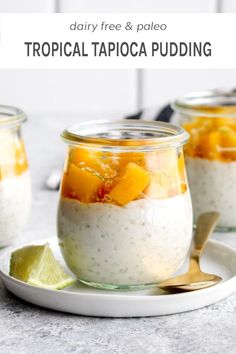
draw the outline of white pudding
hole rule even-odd
[[[29,215],[31,203],[31,193],[30,176],[28,170],[20,175],[9,178],[6,178],[0,181],[0,247],[6,246],[10,244],[25,225],[27,221]]]
[[[121,207],[106,203],[97,203],[85,204],[73,199],[64,198],[60,200],[58,212],[58,233],[60,244],[64,258],[72,272],[81,280],[97,283],[117,285],[137,285],[152,284],[172,276],[185,260],[190,246],[192,234],[192,210],[189,192],[168,199],[158,200],[142,199],[130,202],[126,206]]]
[[[193,205],[194,217],[195,221],[201,213],[209,211],[218,211],[221,215],[219,225],[220,227],[231,228],[236,228],[236,162],[225,162],[215,161],[199,158],[191,158],[186,155],[186,163],[188,179]]]

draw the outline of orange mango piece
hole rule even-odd
[[[220,159],[221,157],[221,153],[219,149],[219,147],[221,143],[221,137],[219,132],[217,131],[213,131],[213,132],[209,134],[202,137],[201,140],[201,151],[202,157],[209,159]]]
[[[4,180],[3,179],[21,175],[24,172],[28,169],[28,164],[24,145],[23,141],[19,140],[15,142],[11,140],[11,141],[7,142],[8,146],[4,152],[2,161],[0,161],[0,180]]]
[[[221,142],[222,154],[225,159],[234,160],[236,160],[236,132],[228,127],[221,127],[223,128],[219,129],[221,136]]]
[[[145,160],[147,156],[145,153],[141,152],[122,152],[124,153],[119,153],[117,156],[118,160],[117,164],[117,168],[118,172],[122,171],[127,164],[131,162],[132,162],[142,167],[145,167]]]
[[[71,148],[69,156],[69,159],[70,163],[74,164],[79,167],[82,168],[86,168],[89,172],[89,169],[92,173],[96,173],[105,178],[109,178],[114,176],[114,171],[111,166],[103,161],[102,157],[103,157],[101,152],[89,150],[81,148]]]
[[[184,158],[182,151],[177,158],[177,153],[174,149],[172,150],[167,150],[165,155],[164,152],[160,152],[161,156],[167,158],[165,162],[163,158],[163,165],[159,163],[159,166],[162,166],[162,170],[158,169],[152,173],[151,181],[147,188],[145,189],[144,194],[150,198],[157,199],[162,199],[178,195],[185,192],[187,188],[186,181],[186,175]]]
[[[198,152],[201,147],[201,136],[198,131],[194,131],[193,133],[192,131],[191,137],[189,143],[187,143],[186,148],[186,150],[185,150],[189,155],[193,157],[199,154],[198,153]]]
[[[193,122],[185,122],[184,124],[183,122],[183,127],[186,131],[190,133],[192,130],[192,129],[196,128],[196,124]]]
[[[72,147],[70,150],[69,158],[70,162],[76,165],[80,165],[81,163],[81,167],[84,165],[88,165],[93,164],[94,160],[99,156],[99,153],[96,153],[91,150],[83,149],[85,148],[80,148]]]
[[[61,180],[60,190],[63,197],[70,197],[70,190],[68,182],[68,173],[65,172],[63,175],[62,179]]]
[[[130,161],[125,167],[118,178],[117,182],[108,195],[108,197],[116,202],[121,205],[124,205],[133,200],[139,197],[144,190],[150,182],[150,176],[148,172],[138,165]]]
[[[18,175],[22,174],[24,172],[28,169],[28,163],[26,155],[25,147],[23,141],[19,141],[17,145],[16,144],[15,157],[16,162],[15,167],[15,174]]]
[[[212,118],[214,126],[217,128],[219,128],[225,126],[232,126],[230,125],[235,124],[234,120],[232,118],[224,117],[218,117],[216,118]]]
[[[75,197],[76,197],[81,201],[87,203],[94,201],[97,193],[100,188],[102,188],[104,183],[102,179],[97,176],[92,174],[87,171],[80,168],[73,164],[70,164],[65,182],[66,182],[67,187],[63,187],[65,188],[69,188],[69,189]]]
[[[188,156],[194,157],[207,158],[205,159],[224,161],[231,160],[236,161],[236,119],[229,117],[223,115],[225,113],[235,113],[236,111],[235,107],[209,107],[207,111],[209,113],[213,113],[222,114],[222,117],[198,117],[190,122],[183,123],[183,127],[190,133],[190,139],[184,148],[185,152]]]
[[[181,152],[178,159],[178,169],[181,182],[185,182],[186,180],[186,174],[185,163],[184,156],[183,152]]]
[[[200,117],[196,117],[195,120],[198,128],[203,126],[204,125],[211,127],[215,124],[212,123],[214,123],[212,118],[210,117],[198,116]]]

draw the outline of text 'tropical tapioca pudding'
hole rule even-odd
[[[80,280],[92,286],[108,288],[125,288],[149,285],[168,278],[182,265],[188,252],[192,234],[192,208],[186,178],[182,147],[187,138],[186,132],[182,129],[166,123],[118,121],[120,122],[97,122],[80,124],[65,131],[62,136],[69,146],[61,187],[58,211],[58,231],[59,243],[65,260],[69,267]]]
[[[15,108],[3,106],[0,106],[0,248],[9,245],[15,238],[25,225],[29,216],[31,201],[31,190],[30,179],[27,160],[23,140],[21,136],[21,123],[25,120],[25,116],[23,112]]]
[[[195,221],[201,213],[214,210],[220,212],[221,216],[218,230],[232,230],[236,229],[236,216],[235,212],[236,208],[236,94],[231,92],[207,92],[200,94],[191,94],[180,99],[175,102],[174,107],[180,115],[179,119],[184,128],[190,133],[190,139],[185,148],[186,165],[191,195],[193,204],[194,217]]]

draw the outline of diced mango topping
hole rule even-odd
[[[83,170],[75,165],[71,164],[68,169],[68,173],[65,178],[64,185],[66,182],[66,184],[73,195],[83,202],[88,203],[94,201],[96,196],[97,191],[102,187],[104,183],[102,179],[97,176],[90,173],[85,170]],[[61,188],[65,188],[65,185],[64,187]]]
[[[0,136],[0,181],[6,178],[18,176],[25,172],[28,168],[28,164],[24,145],[23,141],[18,139],[14,140],[12,136],[4,137]]]
[[[106,162],[106,156],[104,155],[100,152],[91,150],[87,150],[83,148],[72,148],[70,152],[70,162],[81,168],[85,169],[92,172],[93,173],[97,173],[105,177],[113,177],[114,175],[114,171],[111,166],[107,163]]]
[[[210,118],[198,117],[193,120],[193,121],[184,123],[183,126],[190,134],[190,139],[188,143],[185,147],[185,151],[186,155],[193,157],[206,158],[204,159],[223,161],[236,161],[236,119],[225,117],[214,117]]]
[[[182,152],[178,152],[175,148],[166,150],[161,150],[146,152],[103,152],[91,151],[86,149],[72,147],[69,152],[68,160],[65,167],[65,171],[62,182],[61,192],[64,197],[73,198],[85,203],[93,203],[97,202],[106,203],[111,203],[122,206],[136,199],[145,198],[162,199],[171,197],[185,192],[187,188],[186,183],[186,177],[184,161]]]
[[[124,205],[133,200],[139,197],[140,195],[150,182],[150,177],[148,172],[138,165],[130,161],[126,166],[118,178],[118,181],[112,189],[108,196],[119,204]]]
[[[175,159],[170,159],[169,160],[169,164],[166,163],[164,169],[163,164],[160,164],[159,169],[152,173],[151,181],[150,183],[144,192],[148,197],[158,199],[162,199],[177,195],[183,193],[187,190],[186,178],[186,174],[183,153],[180,154],[178,158],[175,152]],[[169,155],[171,157],[173,158],[173,155]]]
[[[128,163],[132,162],[144,168],[146,168],[145,167],[147,156],[144,152],[125,152],[123,153],[119,153],[119,161],[117,164],[117,170],[121,172]]]
[[[18,175],[22,174],[24,172],[28,169],[28,160],[27,162],[25,147],[23,141],[18,141],[18,143],[16,145],[15,157],[16,161],[15,168],[15,174]]]

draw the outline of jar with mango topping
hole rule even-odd
[[[24,227],[28,219],[31,203],[31,187],[27,159],[23,139],[21,133],[21,125],[26,119],[24,112],[14,107],[0,106],[0,247],[6,246],[13,242],[17,236]]]
[[[221,217],[217,231],[232,231],[236,230],[236,216],[235,212],[236,208],[236,93],[232,92],[210,91],[200,93],[195,93],[187,95],[176,100],[173,105],[174,110],[177,112],[176,121],[181,124],[190,135],[190,139],[185,148],[185,155],[187,172],[192,200],[193,205],[194,219],[196,220],[201,213],[213,210],[220,212]]]
[[[79,280],[88,285],[108,289],[145,287],[172,276],[184,261],[190,247],[192,232],[192,207],[186,177],[182,147],[189,135],[181,128],[167,123],[126,121],[104,122],[96,121],[76,125],[64,131],[62,136],[68,147],[61,187],[58,211],[58,231],[59,243],[66,263]]]

